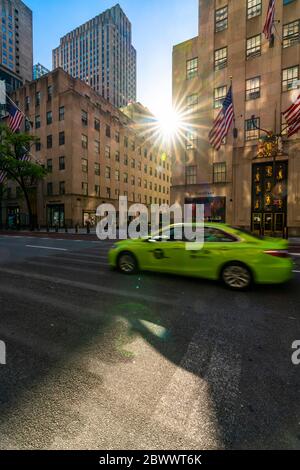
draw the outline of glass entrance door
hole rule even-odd
[[[47,222],[48,226],[53,228],[56,227],[63,228],[65,224],[65,218],[64,205],[62,204],[60,205],[48,205],[47,208]]]

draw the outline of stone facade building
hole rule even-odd
[[[173,103],[181,110],[185,123],[185,140],[178,144],[176,150],[176,163],[173,168],[172,201],[199,203],[205,204],[205,219],[222,221],[262,233],[276,233],[281,236],[288,228],[290,235],[300,235],[300,137],[299,133],[288,139],[284,132],[277,142],[278,146],[270,152],[268,146],[258,140],[266,135],[263,129],[278,135],[286,128],[282,114],[300,94],[299,68],[300,64],[300,0],[276,0],[276,18],[273,41],[269,42],[262,33],[269,0],[219,0],[213,1],[199,0],[199,36],[173,47]],[[231,132],[218,152],[212,149],[208,140],[208,135],[232,81],[236,133]]]
[[[88,219],[94,224],[97,207],[102,203],[113,203],[118,210],[118,196],[128,196],[128,203],[158,204],[169,203],[170,191],[170,163],[156,141],[143,137],[140,126],[136,127],[135,123],[124,114],[105,100],[85,83],[72,77],[61,69],[57,69],[50,73],[16,91],[12,97],[28,117],[26,128],[32,134],[38,137],[39,141],[31,152],[33,158],[46,166],[49,174],[37,188],[36,209],[37,220],[40,225],[61,226],[84,225]],[[19,217],[25,210],[24,203],[17,199],[17,188],[9,182],[9,196],[2,211],[5,224],[10,214],[15,214]]]

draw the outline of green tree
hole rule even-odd
[[[35,222],[30,194],[33,187],[36,187],[37,183],[46,176],[47,172],[43,166],[37,162],[32,161],[30,158],[30,148],[37,140],[37,138],[26,133],[12,133],[10,129],[6,126],[0,125],[0,171],[6,171],[7,179],[16,182],[22,190],[28,211],[30,228],[32,231],[34,228]]]

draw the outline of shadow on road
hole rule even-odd
[[[257,287],[248,293],[233,293],[213,283],[191,279],[174,278],[158,275],[144,274],[145,285],[157,290],[157,296],[172,297],[167,288],[171,282],[185,293],[185,306],[172,307],[155,306],[143,301],[121,301],[116,297],[93,296],[88,292],[75,292],[70,288],[68,303],[68,292],[61,292],[45,282],[39,282],[37,292],[34,283],[1,277],[1,281],[8,289],[0,288],[1,327],[0,338],[7,343],[8,364],[0,367],[0,417],[1,447],[46,448],[57,434],[71,435],[85,425],[79,413],[74,412],[74,401],[80,405],[85,396],[102,387],[102,373],[92,373],[89,364],[82,363],[82,357],[96,356],[101,363],[112,366],[133,361],[129,345],[137,338],[141,338],[164,358],[207,382],[208,388],[218,425],[219,436],[224,448],[300,448],[299,410],[300,370],[291,364],[291,345],[300,333],[300,298],[296,281],[281,287]],[[192,342],[205,359],[201,365],[186,354]],[[21,288],[32,289],[32,298],[18,294],[18,282]],[[128,281],[111,272],[112,282],[121,285]],[[99,408],[103,405],[99,396]],[[131,286],[136,280],[131,277]],[[199,422],[203,418],[199,412]]]

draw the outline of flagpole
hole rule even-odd
[[[231,188],[232,208],[232,224],[234,224],[235,210],[235,201],[234,180],[234,171],[235,153],[235,149],[236,129],[236,125],[235,110],[234,106],[233,89],[233,78],[234,77],[230,76],[230,82],[232,97],[233,108],[234,112],[233,123],[233,135],[232,152],[232,156],[231,167],[232,165],[231,172]]]

